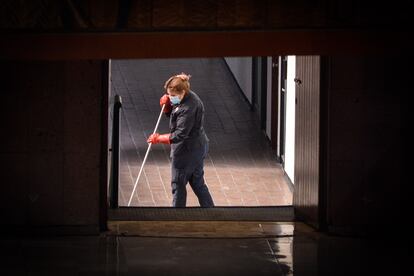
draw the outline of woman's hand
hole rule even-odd
[[[166,144],[170,144],[170,133],[166,134],[153,133],[155,134],[151,134],[147,140],[148,143],[156,144],[161,143]]]
[[[160,99],[160,106],[163,107],[161,106],[165,105],[164,110],[163,112],[165,113],[169,113],[171,111],[172,107],[169,96],[166,94],[164,94]]]

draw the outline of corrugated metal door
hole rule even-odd
[[[296,63],[296,86],[295,147],[295,170],[294,177],[295,189],[293,203],[297,217],[319,228],[319,218],[318,214],[319,202],[319,146],[320,114],[320,56],[297,56]]]

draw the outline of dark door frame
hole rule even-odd
[[[260,57],[252,57],[252,107],[254,111],[258,112],[259,119],[260,123],[260,128],[265,131],[266,130],[267,112],[267,56],[262,56]]]
[[[314,30],[225,31],[163,32],[92,33],[4,33],[0,39],[0,60],[101,60],[135,58],[175,58],[241,56],[271,56],[277,53],[281,55],[321,55],[352,54],[369,55],[404,54],[412,51],[413,45],[406,38],[410,36],[410,31],[380,30],[348,30],[316,29]],[[106,203],[107,176],[107,157],[106,152],[102,157],[102,162],[100,204],[100,223],[106,222],[107,207]],[[178,37],[187,43],[169,44],[164,41],[175,41]],[[106,113],[109,106],[106,99],[102,107]]]
[[[279,114],[278,116],[279,110],[278,108],[279,104],[279,56],[271,56],[272,67],[271,80],[272,80],[271,95],[271,146],[277,156],[278,161],[281,162],[280,157],[278,150],[278,140]]]
[[[267,112],[267,61],[267,57],[263,56],[259,59],[259,65],[261,68],[260,90],[261,96],[260,98],[261,102],[260,106],[261,106],[260,114],[261,122],[260,120],[261,128],[262,130],[266,130]]]
[[[411,51],[414,45],[405,39],[411,35],[410,31],[380,30],[370,29],[364,30],[328,29],[296,30],[277,30],[259,31],[255,30],[235,31],[199,31],[139,32],[59,33],[3,33],[0,39],[0,60],[14,60],[18,59],[29,60],[111,59],[158,58],[173,58],[244,56],[300,55],[371,54],[379,55],[391,53],[396,54],[404,54]],[[172,44],[164,42],[173,41],[178,37],[187,43]]]
[[[280,109],[279,114],[280,118],[279,122],[279,155],[280,161],[283,167],[284,167],[285,161],[285,146],[286,124],[286,104],[287,94],[286,96],[287,90],[287,56],[281,56],[281,61],[280,68],[281,72],[280,83]]]

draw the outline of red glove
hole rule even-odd
[[[171,111],[172,107],[169,97],[167,94],[164,94],[160,99],[160,104],[161,108],[165,103],[165,107],[163,112],[165,113],[169,113]]]
[[[150,135],[147,141],[149,143],[156,144],[161,143],[166,144],[170,144],[170,133],[166,134],[162,134],[160,135],[159,133],[155,133]]]

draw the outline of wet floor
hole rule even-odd
[[[331,236],[319,233],[300,223],[288,224],[265,222],[183,222],[154,222],[140,222],[135,227],[121,226],[122,222],[112,224],[111,230],[98,236],[59,236],[53,237],[31,236],[21,237],[1,236],[0,243],[3,253],[0,262],[0,275],[273,275],[412,275],[404,271],[412,257],[408,253],[407,244],[399,243],[400,239],[390,238],[362,239],[364,238]]]

